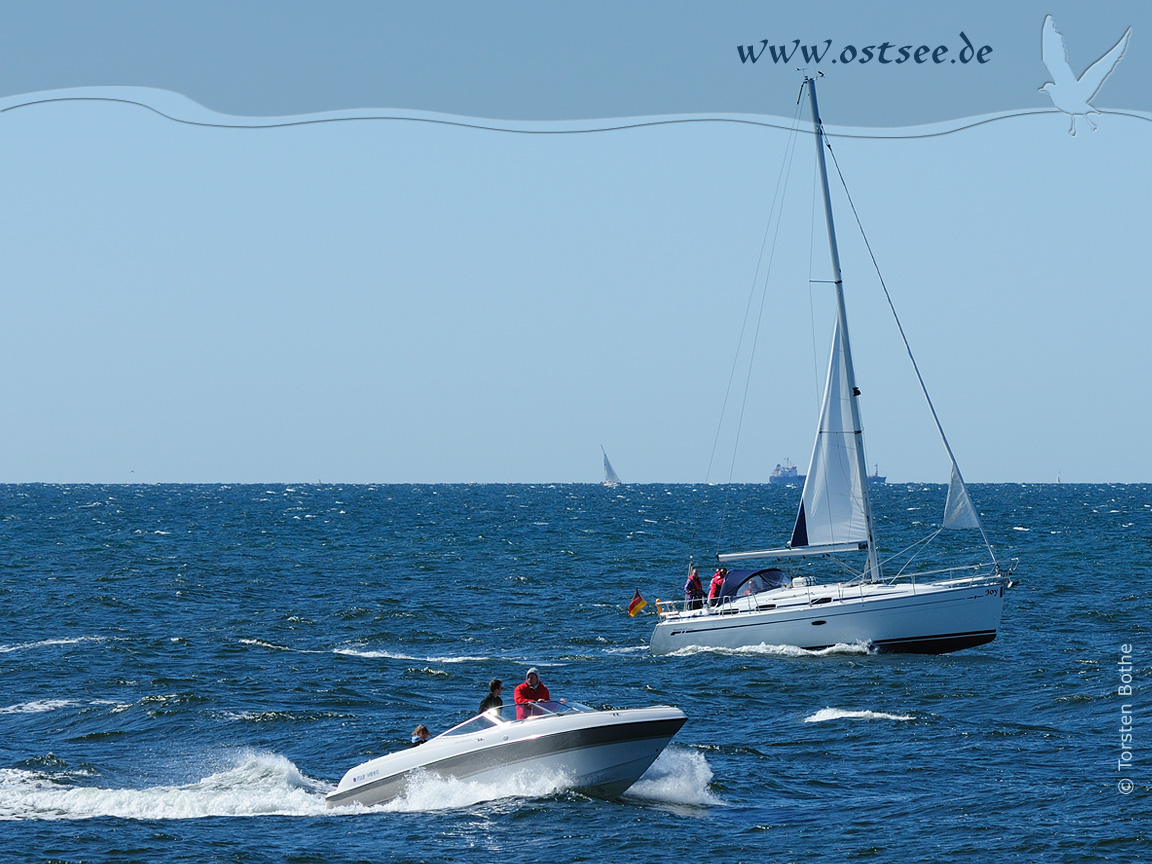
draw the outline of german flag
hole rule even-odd
[[[631,617],[635,617],[647,604],[646,602],[638,590],[636,590],[635,594],[628,607],[628,613]]]

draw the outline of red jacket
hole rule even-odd
[[[689,599],[699,599],[704,597],[703,586],[698,573],[693,573],[688,579],[685,585],[685,596]]]
[[[712,599],[719,597],[725,580],[725,573],[718,571],[712,578],[710,585],[709,598]]]
[[[542,682],[534,689],[525,681],[515,687],[514,696],[515,703],[520,704],[535,701],[550,701],[550,694],[546,686]]]

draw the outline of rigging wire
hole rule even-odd
[[[952,466],[953,471],[963,486],[963,478],[913,353],[879,266],[830,142],[825,138],[825,143],[845,193],[846,197],[867,250],[911,363]],[[978,517],[973,513],[983,541],[995,564],[995,554]]]
[[[720,546],[730,503],[731,485],[747,401],[756,349],[767,296],[767,284],[770,276],[782,219],[783,203],[798,136],[800,110],[799,105],[794,114],[779,173],[749,293],[717,426],[706,474],[706,483],[710,481],[718,445],[734,383],[757,289],[763,284],[760,303],[753,332],[746,376],[738,418],[723,506],[717,530],[716,547]],[[765,267],[765,252],[768,261]]]

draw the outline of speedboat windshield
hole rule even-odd
[[[505,705],[488,711],[472,718],[446,731],[437,737],[444,737],[469,734],[487,729],[497,725],[548,716],[582,712],[594,712],[595,709],[581,703],[569,701],[541,701],[535,702]]]

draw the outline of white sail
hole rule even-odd
[[[614,486],[619,485],[621,481],[612,466],[602,446],[602,448],[605,478],[602,485],[607,486]]]
[[[981,529],[979,519],[964,484],[957,466],[954,463],[946,501],[942,527],[949,529]]]
[[[851,403],[853,396],[849,379],[840,322],[837,318],[819,426],[790,547],[818,546],[870,541],[864,496],[863,455],[857,451],[863,447],[861,430],[855,428]]]

